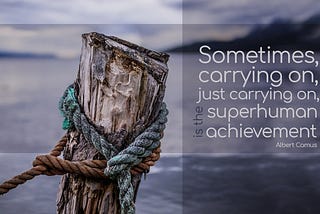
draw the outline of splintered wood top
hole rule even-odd
[[[83,108],[84,112],[94,125],[103,133],[109,136],[109,140],[113,142],[129,142],[132,137],[139,133],[154,120],[158,113],[164,96],[166,79],[168,74],[168,70],[167,63],[169,55],[165,53],[156,52],[115,37],[92,32],[82,35],[83,40],[78,77],[77,80],[79,102]]]

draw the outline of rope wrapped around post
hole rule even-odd
[[[99,179],[109,179],[103,172],[107,165],[107,160],[90,160],[80,161],[74,162],[62,159],[58,157],[64,149],[68,140],[66,134],[54,147],[49,154],[45,155],[41,155],[37,156],[33,162],[33,167],[30,169],[6,181],[0,185],[0,196],[6,193],[29,180],[30,180],[37,176],[42,175],[52,176],[57,175],[62,175],[67,173],[78,174],[83,176],[88,177]],[[159,160],[161,150],[159,146],[150,156],[144,159],[141,163],[134,167],[130,169],[131,174],[137,174],[149,171],[150,167],[154,165],[157,160]]]
[[[0,194],[3,194],[40,174],[53,175],[59,175],[67,173],[77,173],[88,177],[103,178],[109,178],[117,181],[119,192],[119,197],[121,208],[121,214],[131,214],[135,213],[134,198],[134,191],[131,182],[131,175],[148,171],[149,169],[160,156],[160,140],[163,136],[168,113],[165,103],[163,102],[157,117],[154,122],[139,135],[134,140],[127,148],[119,152],[113,145],[106,140],[104,136],[98,133],[94,126],[90,124],[85,114],[81,112],[81,108],[77,100],[74,87],[71,84],[66,90],[59,103],[59,108],[65,119],[63,123],[63,128],[69,130],[75,129],[83,135],[88,142],[92,143],[97,150],[107,159],[105,160],[89,160],[73,162],[58,158],[65,146],[67,141],[66,137],[62,138],[49,155],[37,156],[33,164],[33,168],[3,183],[0,187]],[[104,174],[101,172],[104,168]]]
[[[107,167],[104,172],[108,176],[112,179],[117,180],[119,191],[119,197],[121,208],[121,214],[130,214],[135,213],[134,200],[134,190],[131,181],[130,168],[142,162],[143,159],[151,155],[154,149],[158,148],[160,145],[160,140],[163,136],[163,132],[166,126],[168,111],[164,102],[162,104],[159,112],[154,122],[139,135],[134,140],[127,148],[119,152],[111,143],[106,140],[104,136],[98,133],[94,126],[90,124],[85,114],[81,112],[81,108],[76,97],[74,86],[70,85],[66,90],[60,101],[59,106],[61,112],[65,119],[62,128],[71,130],[75,128],[78,132],[82,133],[88,142],[92,143],[97,150],[107,159]]]

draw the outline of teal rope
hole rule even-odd
[[[107,161],[107,167],[104,173],[112,179],[117,180],[117,184],[119,189],[119,197],[121,208],[121,214],[135,214],[134,197],[134,192],[131,180],[131,175],[130,171],[131,167],[137,165],[146,157],[150,156],[153,150],[160,145],[160,140],[162,137],[161,133],[164,131],[167,120],[168,111],[164,102],[162,104],[158,115],[155,121],[139,135],[134,140],[127,148],[119,152],[113,145],[106,140],[104,136],[98,133],[93,125],[90,124],[84,113],[81,112],[80,106],[75,95],[75,90],[72,84],[67,88],[59,102],[59,108],[64,118],[63,125],[63,129],[69,130],[74,128],[78,131],[82,133],[87,141],[92,143],[97,150],[102,154],[103,154]]]

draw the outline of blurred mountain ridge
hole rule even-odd
[[[169,49],[167,52],[197,52],[201,46],[205,44],[217,50],[225,51],[228,50],[244,50],[242,51],[256,50],[260,47],[265,47],[270,46],[274,49],[285,50],[283,49],[292,50],[309,50],[320,51],[320,13],[298,23],[287,19],[275,19],[272,23],[255,25],[247,35],[227,41],[211,40],[194,42],[189,44],[186,44]]]
[[[0,58],[15,58],[32,59],[34,58],[39,59],[39,58],[46,59],[54,59],[58,57],[53,54],[39,54],[28,52],[20,52],[2,51],[0,49]]]

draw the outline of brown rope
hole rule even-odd
[[[30,180],[39,175],[43,174],[49,176],[58,175],[62,175],[68,173],[76,174],[81,175],[87,177],[101,179],[107,179],[106,175],[104,175],[103,170],[106,168],[107,162],[106,160],[94,160],[74,161],[70,161],[59,158],[67,143],[67,136],[64,136],[54,147],[49,154],[45,155],[41,155],[37,156],[33,162],[33,167],[30,169],[6,181],[0,185],[0,195],[4,194],[29,180]],[[161,150],[159,146],[158,148],[153,151],[153,153],[139,164],[131,169],[131,173],[135,175],[140,173],[149,172],[150,167],[154,165],[157,160],[159,160]]]

